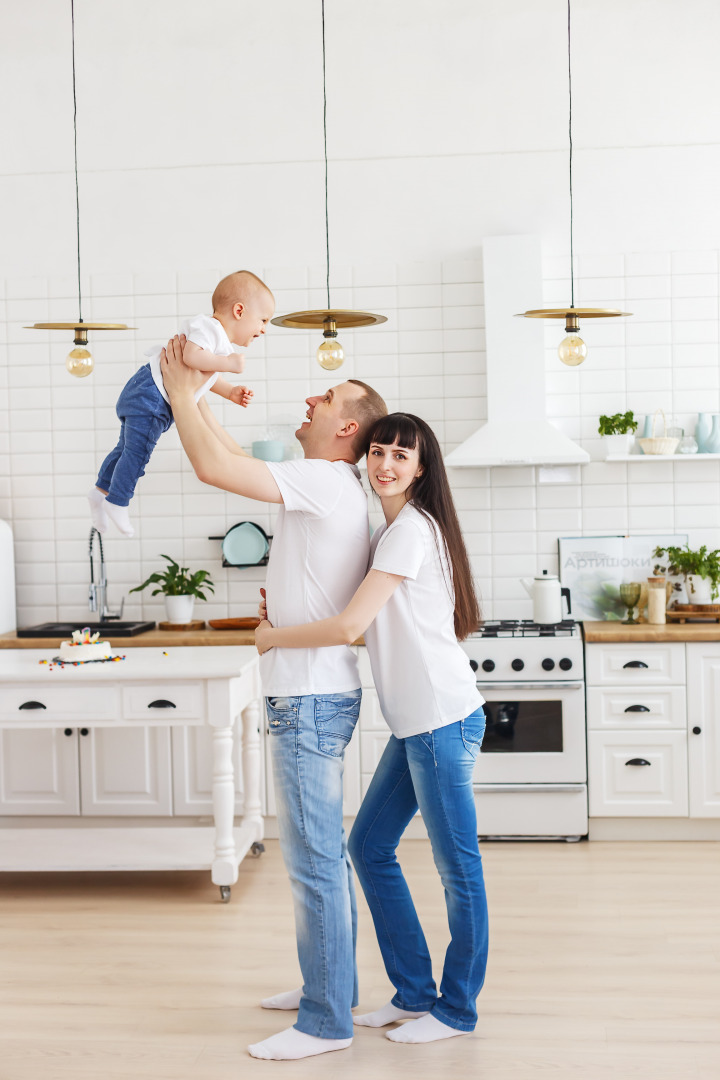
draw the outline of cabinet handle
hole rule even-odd
[[[73,732],[71,728],[68,728],[64,729],[64,734],[66,737],[70,737],[73,733]]]
[[[625,713],[634,712],[650,712],[651,710],[647,707],[641,704],[635,704],[627,707],[624,711]]]
[[[652,764],[645,759],[641,758],[634,758],[625,762],[626,766],[649,766]]]
[[[27,701],[19,705],[19,710],[25,710],[46,709],[46,705],[42,703],[37,701],[31,700],[32,701]]]
[[[633,661],[626,662],[623,666],[624,669],[631,668],[637,668],[648,669],[648,664],[642,661],[635,660]]]
[[[88,736],[89,732],[89,728],[81,728],[80,731],[81,736],[86,737],[84,736]]]
[[[158,699],[153,701],[148,704],[148,708],[176,708],[176,704],[166,699]]]
[[[698,726],[694,726],[692,729],[692,733],[697,735],[701,733],[702,729]]]

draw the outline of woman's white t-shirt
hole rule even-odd
[[[371,540],[370,568],[401,576],[405,579],[397,588],[365,633],[373,675],[383,714],[394,735],[403,738],[434,730],[465,718],[484,704],[467,656],[457,640],[454,629],[454,600],[451,571],[440,530],[412,505],[407,503],[391,525],[378,528]]]

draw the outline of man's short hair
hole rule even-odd
[[[212,296],[212,306],[214,312],[222,312],[230,309],[237,302],[246,304],[250,299],[264,291],[272,297],[272,293],[268,286],[253,272],[245,270],[240,270],[224,277],[217,285]]]
[[[347,402],[347,410],[351,417],[359,423],[359,429],[353,441],[353,446],[358,454],[358,459],[367,453],[368,445],[368,435],[375,422],[380,418],[388,414],[387,404],[377,391],[367,384],[357,379],[349,379],[348,382],[362,389],[365,393]]]

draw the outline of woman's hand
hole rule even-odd
[[[273,647],[269,640],[272,629],[272,624],[265,618],[258,626],[255,631],[255,645],[260,655],[262,655]]]

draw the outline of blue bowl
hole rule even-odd
[[[266,461],[278,462],[283,460],[285,451],[284,443],[278,440],[260,440],[252,442],[252,454],[254,458],[260,459]]]

